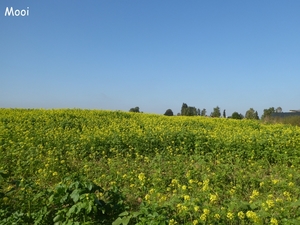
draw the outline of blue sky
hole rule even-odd
[[[141,111],[162,114],[169,108],[178,113],[183,102],[201,109],[205,108],[209,114],[217,105],[229,115],[236,111],[243,114],[250,108],[254,108],[261,115],[266,108],[282,106],[283,111],[300,108],[300,12],[300,1],[296,0],[281,1],[275,0],[254,1],[148,0],[1,0],[0,5],[0,107],[43,108],[79,108],[121,110],[128,111],[131,107],[139,106]],[[29,16],[20,17],[4,16],[6,7],[17,9],[29,9]]]

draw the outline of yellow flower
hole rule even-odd
[[[259,194],[260,193],[256,190],[254,190],[253,189],[252,194],[250,197],[251,201],[252,200],[258,196]]]
[[[207,215],[210,213],[210,210],[205,208],[204,210],[203,208],[203,212],[206,216]]]
[[[271,217],[270,224],[274,225],[278,225],[278,222],[276,218],[272,218]]]
[[[212,203],[216,201],[217,199],[217,195],[211,194],[210,195],[210,202],[212,202]]]
[[[57,172],[52,172],[54,173],[51,175],[56,176],[59,174]]]
[[[199,223],[198,220],[193,220],[193,225],[197,225]]]
[[[150,198],[150,195],[148,194],[145,195],[145,199],[147,202]]]
[[[249,219],[252,219],[256,224],[259,220],[259,219],[255,212],[251,211],[248,211],[247,210],[246,215]]]
[[[218,214],[216,214],[213,216],[217,219],[220,219],[220,214],[216,213]]]
[[[186,201],[190,200],[190,196],[188,195],[184,195],[184,200]]]
[[[230,212],[227,213],[227,217],[230,221],[231,220],[234,218],[234,214]]]
[[[206,214],[202,214],[200,217],[200,220],[205,221],[206,221]]]
[[[241,220],[245,218],[245,214],[241,211],[237,213],[239,214],[238,215],[239,219],[241,219]]]
[[[194,210],[195,212],[199,211],[200,206],[199,208],[199,206],[194,206]]]
[[[232,196],[236,191],[234,186],[231,190],[230,188],[230,191],[229,191]]]
[[[273,185],[274,184],[276,184],[280,181],[277,179],[276,179],[272,180]]]
[[[145,181],[145,174],[144,173],[140,173],[138,176],[138,179],[143,182]]]
[[[274,201],[269,199],[269,200],[266,201],[267,204],[269,208],[272,208],[274,205]]]
[[[169,225],[174,225],[178,223],[173,219],[172,218],[169,222]]]

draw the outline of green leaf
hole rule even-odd
[[[76,213],[77,205],[73,205],[69,210],[66,215],[68,217],[72,217],[72,214]]]
[[[54,217],[53,221],[54,223],[61,222],[59,221],[63,218],[62,217],[61,215],[56,215],[58,216]]]
[[[122,223],[122,219],[119,217],[111,224],[114,225],[120,225]]]
[[[91,201],[89,201],[88,204],[86,211],[87,209],[87,213],[90,213],[92,211],[94,203]]]
[[[123,225],[127,225],[129,222],[131,218],[131,216],[127,216],[122,218],[118,217],[112,224],[113,225],[118,225],[122,224]]]
[[[132,215],[133,218],[137,217],[142,213],[140,212],[133,212]]]
[[[76,202],[77,202],[80,196],[80,191],[77,189],[75,189],[71,194],[70,196],[76,204]]]
[[[89,183],[86,184],[87,189],[90,191],[93,189],[93,184],[89,182]]]
[[[125,211],[120,214],[119,215],[120,217],[129,215],[130,214],[126,211]]]

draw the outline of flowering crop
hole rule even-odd
[[[0,224],[26,223],[31,224],[73,223],[108,224],[148,224],[153,221],[163,224],[300,224],[300,191],[300,127],[284,125],[265,125],[258,121],[179,116],[169,117],[157,115],[111,111],[70,109],[50,110],[0,109]]]

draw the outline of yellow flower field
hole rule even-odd
[[[0,224],[171,224],[300,224],[300,127],[285,125],[266,125],[254,120],[238,120],[201,117],[165,116],[149,114],[94,110],[68,109],[45,110],[15,109],[0,109]]]

